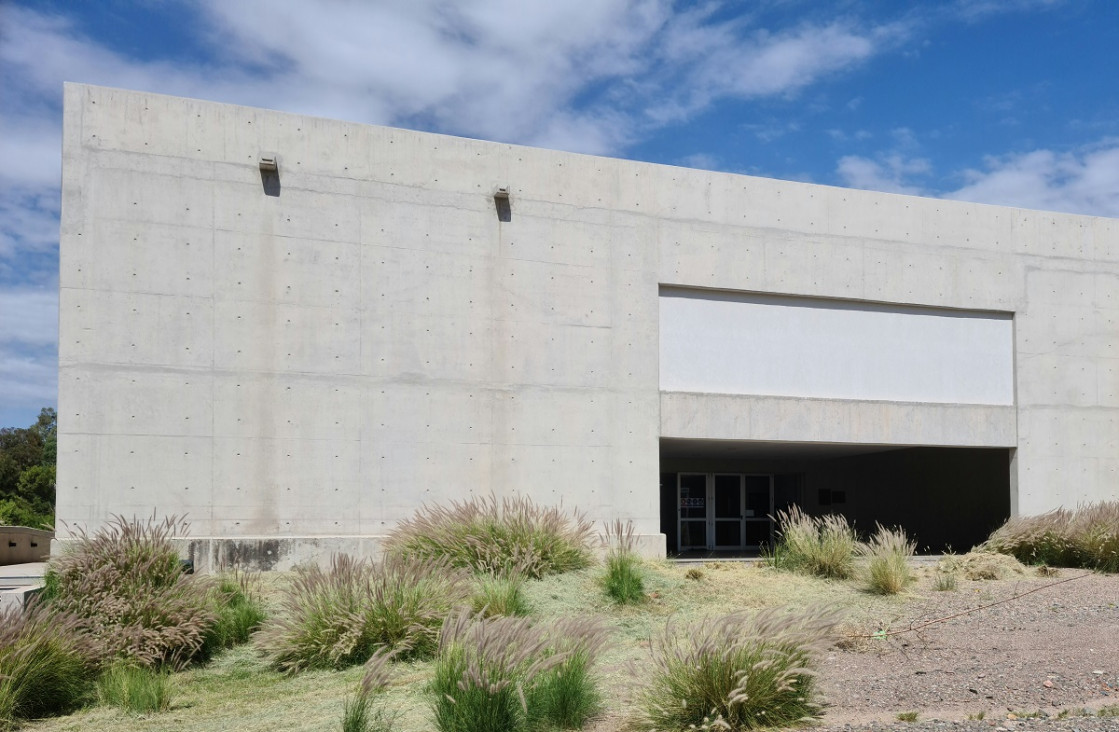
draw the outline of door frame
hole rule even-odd
[[[768,541],[772,545],[774,529],[773,522],[768,513],[761,516],[753,516],[747,506],[746,478],[751,477],[764,477],[768,479],[770,512],[772,510],[774,495],[774,475],[767,473],[706,472],[691,471],[676,473],[675,495],[677,539],[676,551],[681,552],[689,550],[724,551],[737,551],[761,548],[761,544],[747,544],[746,523],[766,523],[768,527]],[[740,542],[736,545],[715,545],[716,523],[736,520],[732,518],[716,518],[715,513],[715,480],[717,476],[733,476],[739,478],[739,491],[742,514],[738,517]],[[684,477],[704,476],[704,518],[681,516],[682,502],[681,490]],[[698,522],[705,521],[706,546],[683,544],[684,532],[683,527],[686,522]]]

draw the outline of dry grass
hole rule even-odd
[[[1016,576],[1025,576],[1026,568],[1012,556],[983,551],[974,551],[961,555],[949,555],[940,560],[937,567],[938,572],[962,576],[966,579],[974,581],[989,580],[1001,580]]]
[[[639,713],[631,692],[634,681],[631,670],[635,665],[646,676],[652,662],[649,640],[658,636],[669,619],[680,626],[699,623],[702,619],[747,610],[825,605],[841,611],[858,627],[874,628],[899,621],[918,595],[884,596],[866,594],[855,582],[824,582],[811,576],[781,572],[760,564],[715,561],[702,565],[703,581],[686,579],[689,566],[660,561],[642,562],[648,600],[638,605],[618,606],[602,594],[600,566],[525,582],[524,593],[532,608],[532,622],[546,627],[566,618],[601,617],[611,643],[599,652],[594,674],[603,697],[602,718],[586,727],[597,732],[622,732]],[[354,696],[365,671],[359,664],[339,670],[307,670],[293,675],[276,671],[251,644],[220,653],[207,666],[195,666],[176,674],[176,697],[171,709],[155,717],[141,718],[113,709],[97,706],[80,709],[71,715],[35,722],[35,732],[153,732],[172,729],[187,732],[272,732],[278,728],[295,732],[334,732],[339,728],[345,700]],[[434,728],[429,685],[434,673],[434,661],[413,659],[392,662],[389,685],[375,696],[376,705],[395,719],[392,729],[402,732],[428,732]],[[271,612],[278,613],[294,574],[275,573],[263,576],[262,599]]]
[[[1060,509],[1036,516],[1012,518],[993,533],[984,545],[985,549],[1010,555],[1027,564],[1038,564],[1061,567],[1080,567],[1109,572],[1119,572],[1119,500],[1081,506],[1074,510]]]
[[[583,568],[590,564],[594,525],[577,511],[569,513],[558,507],[542,507],[523,496],[498,500],[490,495],[444,505],[424,506],[411,519],[401,522],[389,537],[386,550],[395,555],[447,560],[453,565],[488,574],[522,573],[531,578]]]
[[[652,645],[653,666],[651,682],[641,692],[641,711],[636,726],[648,730],[689,729],[723,722],[730,731],[796,724],[820,715],[820,707],[814,698],[814,675],[811,669],[838,621],[833,613],[819,610],[790,613],[768,610],[753,614],[738,612],[716,619],[680,627],[670,622]]]
[[[857,553],[868,560],[864,573],[866,585],[871,592],[887,595],[899,594],[915,579],[910,570],[909,562],[915,552],[916,544],[908,538],[904,530],[900,528],[890,529],[878,525],[876,532],[867,542],[859,545]]]
[[[843,515],[830,515],[815,517],[809,516],[794,504],[788,511],[777,512],[778,534],[779,538],[772,557],[773,564],[776,568],[805,573],[825,578],[848,579],[854,573],[854,559],[858,543],[858,537]]]
[[[469,599],[469,577],[463,572],[449,566],[446,560],[403,559],[391,556],[379,564],[356,560],[346,555],[335,555],[328,571],[315,566],[298,571],[290,587],[283,592],[280,612],[255,636],[255,644],[268,655],[273,665],[282,671],[295,672],[310,668],[339,668],[365,662],[380,648],[397,649],[402,656],[428,657],[436,648],[439,627],[449,611]]]

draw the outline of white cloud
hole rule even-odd
[[[945,195],[947,198],[1020,207],[1104,216],[1119,217],[1119,141],[1109,138],[1081,151],[1059,152],[1043,149],[1021,154],[987,158],[984,170],[965,170],[966,185]]]
[[[929,161],[923,158],[908,158],[895,152],[872,159],[860,156],[845,156],[838,161],[836,172],[845,186],[855,188],[913,195],[921,195],[925,191],[919,186],[907,180],[913,177],[927,174],[931,169]]]
[[[0,427],[25,426],[31,423],[41,407],[56,404],[57,380],[56,354],[58,298],[56,289],[15,288],[0,291],[0,384],[4,385],[0,392]]]

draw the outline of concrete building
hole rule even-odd
[[[1009,515],[1119,497],[1119,221],[843,189],[549,151],[84,85],[66,86],[61,272],[58,508],[60,532],[99,525],[111,515],[187,514],[192,524],[191,553],[204,565],[250,556],[276,567],[339,550],[374,554],[384,534],[420,505],[478,494],[520,494],[581,509],[594,519],[633,519],[645,551],[746,550],[770,541],[772,512],[795,501],[811,512],[844,512],[866,531],[877,521],[906,526],[924,547],[966,549]]]

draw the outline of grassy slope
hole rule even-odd
[[[907,597],[875,597],[862,592],[858,582],[830,582],[737,563],[716,563],[701,567],[705,576],[697,581],[684,578],[688,568],[661,562],[646,564],[646,589],[652,597],[644,605],[617,607],[603,595],[597,578],[601,571],[598,567],[527,583],[526,591],[535,617],[549,618],[590,612],[604,617],[614,630],[614,644],[605,653],[598,667],[606,687],[607,715],[595,730],[617,730],[628,711],[626,688],[632,683],[631,662],[640,670],[648,654],[649,636],[670,617],[679,623],[740,609],[780,606],[802,607],[818,603],[849,609],[849,622],[858,626],[887,622],[898,614]],[[177,693],[169,712],[142,718],[115,709],[90,707],[73,715],[28,724],[26,729],[95,732],[128,732],[134,730],[193,730],[201,732],[224,730],[338,730],[344,698],[355,690],[362,672],[360,667],[341,672],[315,671],[291,677],[269,671],[254,651],[240,647],[221,656],[207,666],[175,675]],[[397,664],[391,687],[384,698],[389,707],[401,713],[398,730],[428,730],[432,728],[425,690],[431,663]]]

